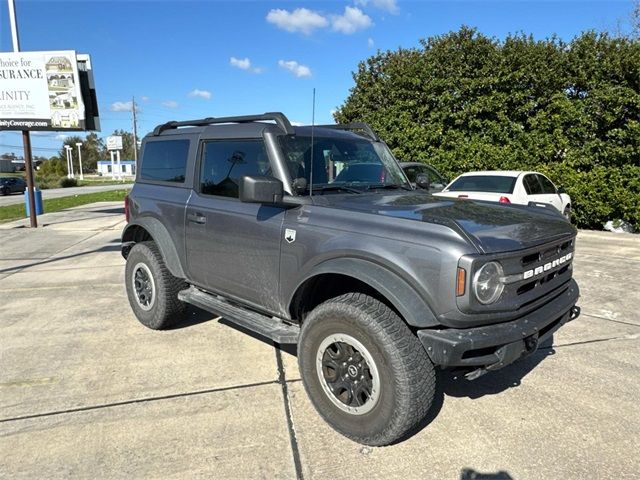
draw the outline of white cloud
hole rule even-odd
[[[292,126],[302,126],[305,125],[301,122],[296,121],[292,121],[290,122]]]
[[[147,102],[149,101],[149,97],[147,96],[142,96],[141,99],[143,102]]]
[[[60,140],[64,141],[69,135],[65,134],[59,134],[54,137],[58,140]]]
[[[289,61],[279,60],[278,65],[294,74],[297,78],[311,77],[312,75],[310,68],[304,65],[299,64],[298,62],[293,60]]]
[[[373,25],[372,19],[358,8],[347,6],[343,14],[341,15],[335,15],[331,17],[332,21],[332,30],[346,34],[352,34],[360,30],[366,29]]]
[[[262,72],[262,68],[256,67],[252,67],[251,62],[249,58],[240,59],[235,57],[230,57],[230,65],[235,67],[249,72],[258,74]]]
[[[212,94],[211,92],[206,90],[195,89],[188,93],[189,98],[190,97],[199,97],[208,100],[212,98]]]
[[[230,60],[230,65],[231,65],[238,68],[243,70],[247,70],[251,69],[251,63],[249,59],[250,58],[239,59],[235,57],[231,57]]]
[[[300,32],[306,35],[310,35],[315,30],[319,28],[323,28],[329,25],[327,18],[317,12],[304,8],[298,8],[290,12],[283,9],[273,9],[269,11],[266,17],[267,22],[271,23],[283,30],[293,33]]]
[[[367,44],[369,48],[373,48],[375,44],[373,38],[369,37],[367,41]]]
[[[168,108],[178,108],[179,106],[178,102],[177,102],[173,100],[168,100],[163,102],[162,101],[161,105]]]
[[[396,15],[399,11],[397,4],[397,0],[355,0],[355,4],[365,7],[370,4],[374,7],[388,12]]]
[[[125,102],[121,102],[117,101],[119,102],[115,102],[110,106],[110,110],[114,112],[128,112],[132,111],[132,103],[131,101]]]

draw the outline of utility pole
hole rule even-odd
[[[25,166],[29,206],[30,227],[37,228],[37,221],[35,201],[35,194],[33,173],[32,152],[30,134],[27,129],[22,132]],[[20,50],[14,0],[7,0],[11,27],[13,51],[18,53]]]
[[[138,148],[137,144],[138,140],[137,133],[137,121],[135,97],[132,97],[132,103],[133,125],[133,134],[134,160],[137,168],[138,152]]]

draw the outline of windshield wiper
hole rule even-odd
[[[335,191],[343,191],[351,193],[361,194],[362,190],[357,189],[342,185],[327,185],[323,186],[313,186],[314,193],[317,190],[322,192]]]
[[[366,187],[366,190],[383,189],[396,189],[413,190],[406,185],[406,184],[371,184]]]

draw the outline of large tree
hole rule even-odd
[[[335,116],[337,122],[367,121],[373,126],[401,160],[419,159],[431,163],[450,177],[466,171],[493,169],[531,169],[544,171],[565,187],[573,197],[575,218],[580,226],[599,227],[608,219],[618,218],[640,225],[640,41],[587,32],[566,43],[555,37],[539,41],[525,35],[512,35],[501,41],[484,36],[474,29],[463,27],[458,31],[422,40],[419,48],[381,52],[361,62],[354,76],[355,85]]]

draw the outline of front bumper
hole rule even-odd
[[[479,367],[469,378],[476,378],[486,372],[499,369],[536,350],[539,343],[544,341],[563,325],[579,316],[579,308],[575,306],[579,296],[579,289],[575,280],[571,279],[566,289],[545,305],[522,317],[512,321],[480,327],[466,329],[418,330],[418,336],[434,364],[444,367]]]

